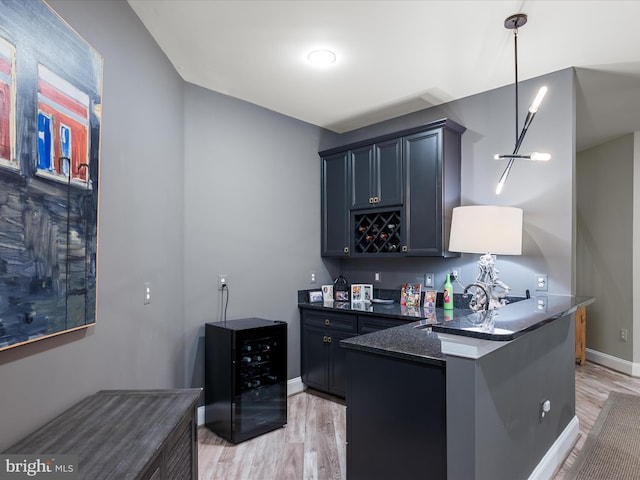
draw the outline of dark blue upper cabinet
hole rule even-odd
[[[452,209],[460,204],[461,150],[461,136],[465,128],[450,120],[444,119],[429,124],[319,153],[323,161],[322,196],[322,255],[362,257],[379,256],[435,256],[444,257],[460,255],[447,251]],[[328,163],[339,165],[329,169]]]

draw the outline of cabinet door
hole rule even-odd
[[[351,209],[369,208],[374,206],[373,201],[375,186],[374,145],[369,145],[361,148],[354,149],[349,152],[351,167]]]
[[[407,255],[414,256],[420,256],[441,255],[443,250],[442,211],[442,162],[441,129],[438,129],[405,137],[403,148],[405,160],[407,189],[405,206]]]
[[[321,229],[322,233],[321,256],[345,257],[349,255],[349,165],[347,151],[322,158],[322,222]]]
[[[324,329],[319,329],[311,327],[303,327],[302,340],[303,367],[302,372],[303,382],[309,387],[324,391],[328,390],[328,347],[326,339],[327,335]]]
[[[328,332],[329,362],[328,392],[341,397],[346,397],[346,350],[340,346],[340,340],[352,337],[352,334],[332,330]]]
[[[362,147],[350,151],[352,199],[351,209],[361,209],[375,207],[402,205],[403,199],[403,194],[402,145],[401,138]]]
[[[403,201],[403,185],[404,179],[402,165],[402,143],[400,138],[382,143],[376,144],[374,149],[375,153],[375,173],[373,194],[376,201],[373,206],[391,206],[402,205]]]

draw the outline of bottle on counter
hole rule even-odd
[[[450,276],[451,275],[447,274],[443,292],[443,308],[446,310],[453,310],[453,287],[450,280]]]

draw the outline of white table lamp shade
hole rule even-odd
[[[476,205],[459,207],[453,209],[449,247],[450,251],[457,252],[502,255],[522,255],[522,236],[523,214],[522,209],[514,207]]]

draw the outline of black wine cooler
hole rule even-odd
[[[246,318],[205,324],[205,426],[224,439],[236,444],[286,425],[287,419],[287,323],[280,321],[273,321],[257,318]]]

